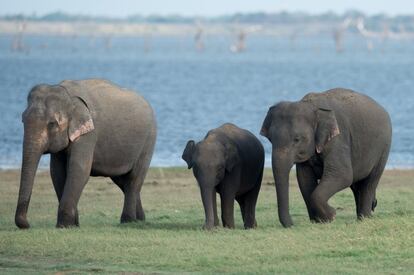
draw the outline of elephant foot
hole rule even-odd
[[[329,206],[328,205],[327,209],[320,214],[315,216],[314,219],[315,222],[318,223],[329,223],[333,221],[335,219],[336,215],[336,211],[333,207]]]
[[[231,229],[235,229],[235,226],[230,224],[225,224],[227,225],[223,225],[224,228]]]
[[[141,213],[143,214],[138,214],[137,212],[137,215],[136,220],[139,221],[145,221],[145,214]]]
[[[215,225],[211,223],[205,223],[202,228],[204,230],[210,231],[211,230],[215,228]]]
[[[121,219],[120,222],[123,223],[127,223],[136,222],[137,220],[138,219],[134,216],[122,213],[124,214],[121,215]]]
[[[359,213],[357,217],[359,221],[360,220],[361,221],[367,218],[371,218],[372,216],[372,212],[370,211],[368,212],[367,210],[367,213]]]
[[[26,229],[30,228],[30,225],[25,217],[21,216],[16,216],[15,219],[15,223],[18,228],[22,229]]]
[[[257,223],[255,220],[254,223],[246,224],[245,223],[244,227],[247,231],[249,229],[253,229],[257,228]]]
[[[58,217],[56,227],[59,228],[63,228],[78,227],[79,225],[79,219],[76,211],[69,211],[62,210],[58,212]],[[72,214],[71,212],[72,212],[74,213]]]
[[[61,223],[57,223],[56,226],[56,228],[62,228],[60,229],[66,228],[79,227],[79,225],[78,224],[74,224],[73,222],[73,224]]]

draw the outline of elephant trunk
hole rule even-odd
[[[27,220],[27,213],[32,192],[34,180],[36,172],[41,156],[43,152],[44,143],[41,139],[32,137],[34,135],[29,135],[25,129],[24,141],[23,146],[23,159],[21,173],[20,185],[18,201],[15,216],[15,223],[18,227],[22,229],[26,229],[30,227],[30,225]]]
[[[272,166],[275,183],[277,196],[278,212],[279,219],[281,223],[284,227],[289,227],[293,225],[291,217],[289,213],[289,174],[291,169],[293,165],[293,159],[288,156],[288,153],[277,152],[273,151],[272,158]]]
[[[208,187],[202,187],[200,188],[202,199],[203,205],[205,213],[205,222],[204,229],[211,230],[214,226],[214,220],[213,199],[213,189]]]

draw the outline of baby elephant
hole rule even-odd
[[[188,141],[182,157],[188,163],[188,169],[193,168],[193,172],[199,184],[205,212],[205,222],[204,229],[210,229],[219,224],[216,206],[216,192],[220,193],[222,212],[222,222],[224,227],[234,228],[234,198],[239,202],[245,229],[254,228],[257,226],[255,218],[255,208],[261,184],[264,164],[264,150],[260,141],[250,132],[229,123],[227,123],[217,128],[209,131],[204,139],[196,144],[193,140]]]

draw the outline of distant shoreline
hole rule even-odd
[[[82,21],[68,22],[26,21],[20,21],[0,20],[0,34],[6,34],[15,35],[21,33],[32,35],[80,36],[125,36],[166,35],[177,36],[188,35],[193,36],[198,32],[202,31],[204,35],[224,35],[235,34],[241,31],[253,34],[288,36],[299,31],[303,34],[307,34],[318,33],[327,31],[332,32],[333,25],[328,25],[320,23],[314,23],[308,24],[304,23],[298,24],[271,24],[233,23],[208,23],[200,25],[193,23],[139,23],[117,22],[98,22]]]

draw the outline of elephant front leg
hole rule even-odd
[[[84,138],[82,137],[71,146],[67,161],[67,165],[66,178],[62,196],[59,203],[57,223],[56,227],[62,228],[80,225],[79,224],[77,206],[82,192],[89,178],[92,166],[94,143],[87,142],[87,140],[79,141]]]
[[[296,166],[297,179],[301,193],[306,205],[309,217],[311,221],[316,221],[316,216],[315,211],[312,207],[311,199],[311,195],[318,185],[317,178],[312,168],[309,164],[305,163],[297,163]]]
[[[352,185],[353,173],[350,158],[345,154],[343,154],[336,152],[325,158],[323,174],[319,183],[311,195],[310,200],[311,206],[315,214],[315,220],[318,222],[331,222],[335,217],[336,213],[335,209],[328,204],[328,200],[336,193]]]
[[[62,152],[54,154],[51,154],[50,163],[50,172],[52,181],[59,204],[62,198],[66,180],[66,176],[67,158],[66,154]],[[78,211],[76,208],[75,219],[75,225],[79,227],[79,220]]]

